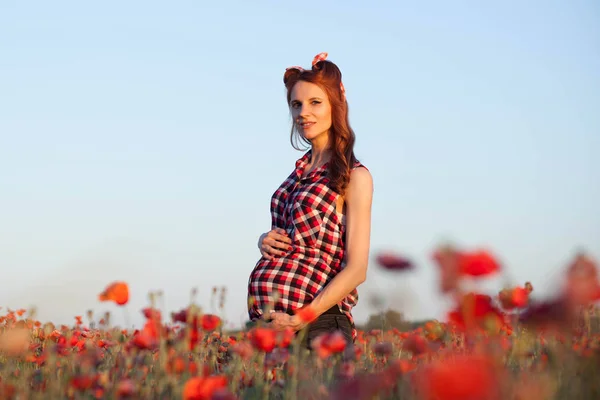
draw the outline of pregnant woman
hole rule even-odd
[[[355,136],[348,119],[348,106],[339,68],[327,59],[327,53],[321,53],[315,57],[309,70],[298,67],[287,68],[283,79],[287,92],[287,100],[292,116],[291,143],[299,151],[298,140],[310,146],[308,151],[296,161],[294,170],[274,193],[271,200],[272,230],[261,235],[258,244],[262,256],[251,273],[248,284],[249,319],[253,321],[264,319],[277,329],[292,328],[296,333],[308,324],[307,345],[319,334],[340,330],[351,344],[357,335],[351,310],[358,301],[357,286],[365,281],[369,254],[373,184],[370,172],[356,159],[353,151]],[[312,315],[311,322],[297,314],[300,309],[304,309],[302,315]]]

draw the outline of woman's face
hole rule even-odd
[[[299,81],[294,85],[291,95],[290,107],[292,112],[292,116],[300,134],[309,141],[313,142],[318,138],[323,137],[327,137],[332,124],[331,109],[331,105],[326,94],[318,85],[304,81]]]

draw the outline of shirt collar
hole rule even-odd
[[[307,151],[301,158],[296,161],[296,174],[299,179],[304,172],[306,167],[310,160],[312,154],[312,150]],[[329,163],[327,162],[315,170],[314,170],[309,173],[304,179],[310,178],[325,171],[326,171]]]

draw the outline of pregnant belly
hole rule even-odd
[[[287,312],[292,311],[313,300],[331,278],[327,267],[324,263],[317,260],[310,261],[297,258],[292,260],[288,259],[262,260],[257,264],[250,277],[248,290],[255,306],[262,309],[270,304],[277,311]]]

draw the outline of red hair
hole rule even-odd
[[[354,153],[355,134],[350,125],[348,115],[348,105],[341,84],[342,73],[332,61],[324,60],[318,62],[309,70],[288,69],[284,75],[284,81],[287,91],[287,103],[290,104],[292,90],[295,84],[300,81],[310,82],[319,86],[327,95],[331,105],[332,123],[329,133],[329,147],[331,151],[331,157],[328,164],[329,186],[340,195],[344,194],[350,180],[351,169],[356,161]],[[298,145],[299,140],[310,145],[310,141],[298,134],[296,121],[292,121],[290,140],[293,147],[298,150],[302,150]]]

